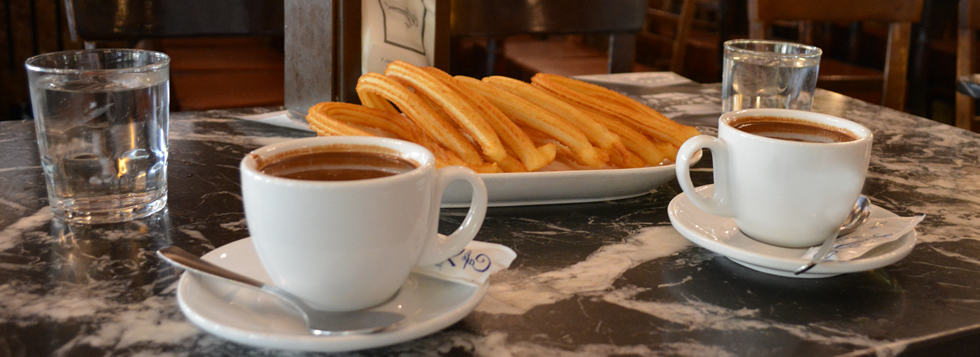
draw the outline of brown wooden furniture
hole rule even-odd
[[[977,73],[973,61],[976,55],[976,51],[977,31],[980,27],[980,0],[959,0],[957,53],[956,70],[957,77],[970,75]],[[955,96],[955,122],[956,126],[970,131],[977,120],[975,109],[976,99],[965,94],[957,92]]]
[[[881,91],[881,105],[898,110],[903,110],[906,96],[909,53],[912,23],[919,21],[923,6],[923,0],[822,0],[818,1],[802,0],[748,0],[749,34],[751,38],[767,38],[767,31],[773,23],[784,21],[800,21],[804,23],[800,32],[801,42],[808,42],[811,27],[805,26],[806,22],[852,22],[875,21],[888,23],[887,52],[885,57],[884,72],[879,75],[875,72],[829,58],[823,57],[821,61],[817,86],[831,91],[868,90]]]
[[[362,45],[363,41],[362,12],[364,4],[373,7],[387,5],[388,1],[366,0],[290,0],[285,2],[285,22],[291,25],[285,28],[284,45],[286,58],[285,77],[286,93],[285,104],[291,116],[304,117],[311,106],[324,101],[359,103],[356,87],[358,80],[362,74]],[[425,31],[430,13],[434,18],[433,48],[424,50],[427,57],[432,54],[432,66],[448,71],[450,67],[450,0],[425,1],[423,13],[404,11],[396,6],[385,6],[386,10],[401,14],[411,19],[410,26],[419,26]],[[380,57],[385,60],[394,60],[394,58]]]
[[[643,27],[647,0],[612,0],[606,1],[584,0],[453,0],[451,12],[451,35],[456,38],[477,37],[487,38],[487,74],[494,74],[497,66],[498,45],[503,56],[530,74],[544,72],[565,75],[629,72],[634,71],[636,35]],[[608,51],[600,51],[563,39],[541,39],[553,35],[602,35],[608,37]]]
[[[637,61],[649,64],[659,70],[669,70],[700,82],[717,82],[721,80],[721,60],[719,56],[720,32],[720,0],[663,0],[651,1],[647,11],[647,22],[637,38]],[[715,19],[705,19],[697,14],[714,15]]]
[[[93,48],[107,41],[122,41],[129,47],[142,47],[163,52],[171,56],[171,110],[190,111],[241,107],[278,106],[284,103],[284,55],[282,49],[284,0],[175,0],[159,1],[65,0],[68,17],[73,33],[85,41],[86,47]]]
[[[82,48],[82,43],[70,39],[62,0],[36,0],[32,1],[4,0],[0,5],[0,121],[30,118],[30,99],[27,78],[24,63],[27,58],[42,53]]]

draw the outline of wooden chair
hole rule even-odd
[[[653,0],[647,11],[647,22],[643,31],[638,35],[638,62],[651,64],[659,70],[668,69],[698,82],[720,82],[722,73],[722,43],[740,29],[737,24],[730,20],[736,15],[730,12],[735,5],[733,0]],[[744,2],[740,8],[745,9]]]
[[[7,1],[0,8],[0,58],[0,121],[31,119],[30,98],[26,71],[24,65],[26,59],[36,54],[82,48],[81,42],[70,41],[61,0]]]
[[[88,48],[94,48],[113,41],[121,42],[128,47],[142,47],[167,53],[171,58],[171,109],[189,111],[240,107],[279,106],[284,103],[284,55],[282,47],[284,0],[176,0],[158,1],[64,0],[73,37],[80,37]]]
[[[835,91],[858,90],[871,90],[881,91],[881,105],[898,110],[903,110],[906,96],[909,53],[911,32],[911,24],[919,21],[923,6],[923,0],[821,0],[817,1],[805,0],[748,0],[749,30],[750,38],[765,39],[769,26],[778,21],[803,21],[800,42],[811,43],[805,39],[810,36],[807,22],[846,22],[879,21],[888,23],[887,48],[884,69],[881,74],[823,56],[821,61],[817,86],[826,89]]]
[[[538,71],[564,75],[628,72],[634,71],[636,35],[643,27],[647,0],[615,0],[605,1],[583,0],[453,0],[452,4],[450,33],[454,38],[477,37],[487,38],[487,57],[486,74],[494,74],[496,70],[497,51],[532,75]],[[608,51],[602,52],[578,44],[560,40],[540,40],[539,37],[550,35],[608,35]],[[518,35],[532,35],[525,37],[512,37]]]
[[[957,77],[973,75],[976,71],[973,61],[976,55],[975,43],[977,39],[976,33],[980,26],[980,0],[960,0],[959,5],[956,73]],[[955,95],[955,123],[957,127],[970,130],[977,119],[975,109],[976,99],[958,91]]]
[[[665,0],[656,5],[653,1],[647,9],[647,20],[642,31],[638,34],[638,39],[645,48],[641,49],[653,52],[649,55],[656,58],[651,60],[655,67],[661,67],[677,73],[683,73],[687,50],[688,40],[698,4],[705,0],[678,0],[679,4],[673,0]]]

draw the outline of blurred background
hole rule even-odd
[[[283,0],[1,0],[0,23],[0,120],[32,119],[24,62],[30,56],[41,53],[79,48],[135,47],[163,51],[172,57],[172,111],[283,105]],[[643,29],[630,38],[634,46],[632,71],[674,71],[699,83],[721,82],[722,43],[728,39],[748,37],[747,0],[647,0],[644,7]],[[594,33],[537,33],[500,36],[468,36],[456,34],[451,38],[450,73],[477,76],[496,74],[525,79],[540,71],[567,75],[607,73],[610,35]],[[954,124],[958,0],[925,0],[920,21],[912,25],[907,76],[908,84],[904,111],[948,124]],[[824,49],[824,57],[840,61],[842,70],[869,76],[884,70],[889,24],[871,21],[847,23],[775,23],[769,36],[810,43]],[[834,88],[837,92],[877,104],[881,102],[881,90]],[[617,6],[618,1],[602,1],[609,6]]]

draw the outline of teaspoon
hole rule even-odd
[[[278,297],[293,306],[302,315],[311,334],[316,335],[347,335],[373,333],[386,328],[404,319],[404,315],[392,312],[370,311],[337,312],[317,310],[306,303],[300,298],[279,288],[228,270],[206,261],[175,246],[171,246],[158,250],[157,254],[166,261],[174,265],[201,276],[211,277],[258,289]]]
[[[812,258],[810,262],[794,271],[795,276],[801,274],[809,270],[825,258],[833,246],[837,238],[849,234],[855,230],[866,221],[870,213],[870,202],[866,195],[860,195],[845,220],[836,233],[827,238],[827,239]]]

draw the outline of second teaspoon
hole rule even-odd
[[[851,211],[845,219],[844,223],[840,227],[837,232],[826,240],[813,257],[809,263],[797,269],[793,274],[797,275],[804,273],[812,268],[826,257],[833,246],[837,238],[847,235],[855,230],[866,221],[870,213],[870,202],[866,195],[860,195],[854,205]]]

